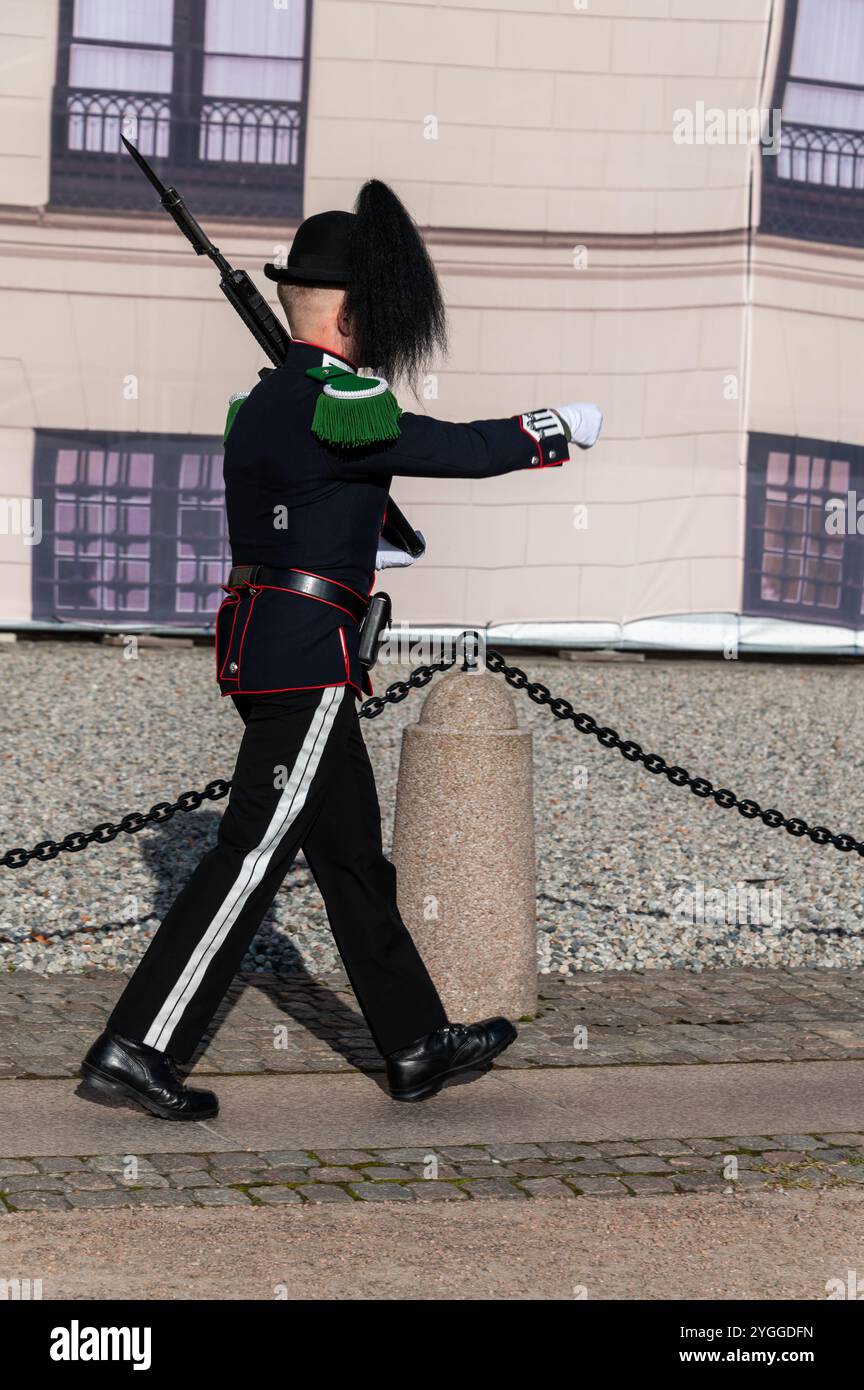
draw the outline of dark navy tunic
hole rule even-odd
[[[485,478],[521,469],[560,466],[568,456],[568,446],[558,417],[546,409],[497,420],[453,424],[405,411],[400,418],[400,438],[385,446],[347,451],[325,446],[311,433],[312,418],[322,383],[305,375],[308,368],[332,363],[354,366],[321,347],[294,339],[284,364],[261,380],[239,407],[225,443],[224,475],[232,563],[294,568],[318,575],[366,597],[374,585],[377,548],[392,477]],[[357,655],[359,626],[349,612],[336,605],[271,586],[225,586],[227,596],[217,614],[217,676],[223,695],[270,692],[349,684],[359,696],[371,688]]]

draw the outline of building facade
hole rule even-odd
[[[864,0],[242,0],[0,0],[4,55],[0,92],[0,626],[210,629],[228,556],[221,496],[221,433],[228,395],[253,383],[264,358],[224,301],[211,263],[194,255],[119,142],[125,132],[184,197],[217,246],[270,292],[260,266],[284,252],[302,215],[350,204],[365,177],[391,181],[421,224],[440,273],[451,317],[451,353],[402,405],[454,419],[484,418],[572,400],[597,400],[607,415],[602,442],[561,469],[484,481],[396,480],[392,493],[429,542],[419,564],[386,577],[398,617],[417,630],[470,624],[527,644],[852,651],[864,647],[864,573],[856,497],[864,498],[864,400],[856,382],[864,340]]]

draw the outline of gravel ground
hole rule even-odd
[[[42,1278],[44,1300],[273,1300],[284,1286],[289,1300],[564,1300],[570,1304],[568,1319],[573,1322],[586,1295],[595,1343],[598,1300],[825,1300],[829,1280],[846,1283],[864,1241],[864,1193],[846,1190],[734,1196],[703,1194],[567,1201],[555,1198],[408,1204],[400,1202],[196,1208],[9,1213],[0,1218],[0,1257],[3,1269]],[[678,1317],[659,1320],[637,1342],[662,1372],[677,1358]],[[807,1324],[806,1310],[792,1317],[781,1309],[778,1315],[747,1319],[747,1324]],[[726,1326],[720,1310],[689,1316],[693,1325]],[[820,1321],[816,1354],[821,1369],[833,1347]],[[761,1340],[753,1345],[780,1352],[814,1344]],[[851,1339],[844,1319],[841,1346],[851,1349]],[[628,1313],[626,1333],[633,1343],[634,1316]]]
[[[680,790],[560,724],[516,692],[520,723],[535,732],[539,968],[544,972],[763,965],[847,967],[864,961],[862,860],[763,828]],[[218,698],[209,648],[140,649],[136,660],[126,660],[123,649],[84,642],[20,642],[0,647],[0,673],[8,696],[1,713],[2,849],[63,835],[176,796],[231,772],[242,727],[230,701]],[[577,663],[525,655],[516,659],[529,673],[624,735],[735,792],[836,830],[864,834],[864,783],[861,753],[864,718],[856,696],[864,675],[860,667],[697,661]],[[42,865],[0,871],[0,958],[9,967],[51,971],[131,967],[216,830],[221,804],[210,803],[163,826]],[[295,865],[250,952],[246,968],[330,970],[339,965],[320,899],[303,861]],[[401,728],[417,719],[421,693],[363,725],[377,777],[389,845]],[[395,679],[401,668],[377,668],[376,689]]]

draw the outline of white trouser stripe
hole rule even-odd
[[[263,879],[278,843],[302,810],[332,727],[340,702],[348,691],[348,687],[325,687],[288,781],[259,845],[247,853],[234,885],[199,941],[184,969],[143,1040],[146,1045],[165,1051],[186,1007],[198,988],[210,963],[229,933],[250,896]]]

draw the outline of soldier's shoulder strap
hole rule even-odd
[[[370,376],[361,376],[345,367],[332,363],[308,369],[305,374],[323,386],[316,403],[311,432],[323,442],[345,448],[366,447],[390,442],[398,438],[401,409],[386,380]]]
[[[232,426],[238,412],[243,403],[250,393],[249,389],[232,394],[229,398],[228,411],[223,436],[223,445],[227,440]]]

